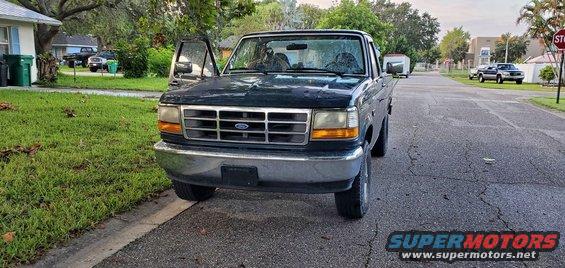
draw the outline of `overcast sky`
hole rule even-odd
[[[509,32],[516,34],[523,34],[525,31],[525,26],[521,25],[516,25],[515,21],[518,17],[520,8],[529,2],[529,0],[391,0],[396,3],[409,2],[416,9],[427,12],[438,19],[441,25],[440,39],[449,29],[460,26],[469,31],[472,37],[481,36],[499,36],[504,33]],[[325,8],[330,7],[334,1],[330,0],[298,0],[299,3],[310,3]]]

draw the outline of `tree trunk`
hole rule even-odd
[[[97,50],[98,52],[102,51],[105,47],[105,43],[103,42],[103,38],[100,36],[96,36],[97,42]]]
[[[35,38],[38,69],[38,77],[40,81],[55,82],[57,75],[57,62],[51,52],[52,47],[52,43],[55,37],[59,31],[60,26],[50,26],[42,24],[38,24],[36,29],[36,33]]]

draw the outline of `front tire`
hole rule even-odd
[[[479,81],[480,83],[484,83],[485,81],[484,76],[481,74],[479,74]]]
[[[89,69],[90,71],[95,73],[96,72],[98,71],[98,67],[90,67]]]
[[[518,80],[517,79],[516,84],[522,84],[523,82],[523,80]]]
[[[499,84],[503,84],[504,81],[502,77],[501,76],[497,76],[496,82]]]
[[[473,80],[473,76],[471,75],[468,76],[469,80]]]
[[[374,146],[371,151],[371,155],[377,157],[381,157],[385,156],[387,149],[388,142],[389,122],[389,116],[390,115],[386,114],[384,119],[383,120],[381,128],[379,134],[379,136]]]
[[[215,187],[200,186],[182,182],[176,180],[172,180],[173,188],[178,197],[184,200],[193,201],[203,201],[208,199],[213,196],[216,189]]]
[[[364,151],[363,160],[360,170],[353,182],[351,189],[343,192],[339,192],[334,194],[335,201],[338,214],[348,219],[359,219],[363,217],[368,210],[369,206],[371,179],[371,158],[369,155],[369,146],[368,142],[365,142],[364,147],[365,153]]]

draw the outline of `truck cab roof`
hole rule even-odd
[[[356,30],[338,29],[307,29],[303,30],[287,30],[269,31],[255,32],[243,35],[242,38],[249,36],[262,35],[295,34],[318,34],[322,33],[327,34],[325,33],[336,34],[355,34],[362,35],[366,36],[370,38],[369,34],[363,31]]]

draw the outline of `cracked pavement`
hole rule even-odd
[[[197,204],[145,236],[132,243],[101,263],[100,267],[124,266],[137,267],[205,266],[210,267],[361,267],[435,266],[496,267],[565,267],[564,237],[555,252],[544,252],[536,262],[457,262],[453,264],[438,262],[401,262],[397,254],[384,251],[387,236],[393,231],[404,230],[519,231],[526,230],[565,232],[565,114],[542,110],[523,100],[542,93],[480,89],[463,85],[435,74],[416,74],[400,80],[395,91],[393,114],[390,120],[389,149],[386,157],[373,160],[372,206],[363,220],[348,221],[339,217],[334,207],[333,195],[306,195],[220,190],[213,199]],[[483,158],[493,158],[495,163],[487,164]]]

